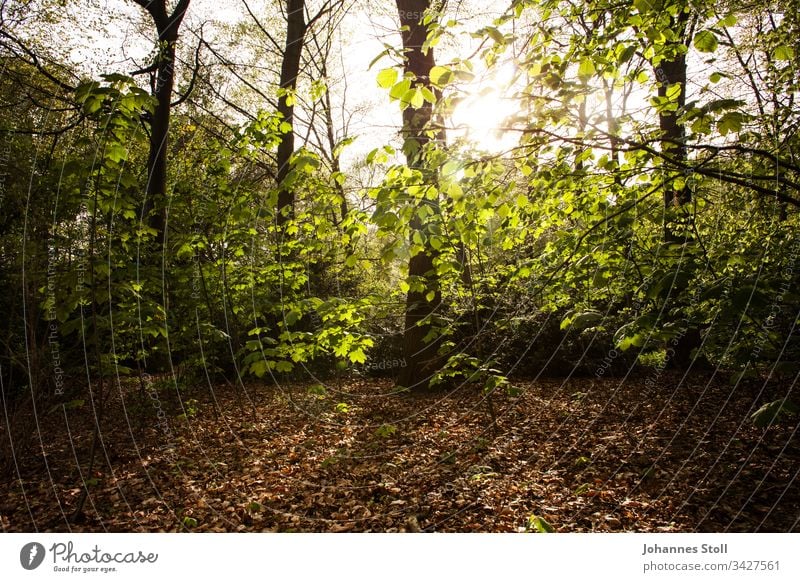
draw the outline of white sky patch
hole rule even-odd
[[[332,52],[329,70],[340,78],[332,81],[332,98],[335,118],[339,121],[338,133],[358,138],[343,152],[342,165],[345,170],[354,166],[371,150],[388,143],[399,147],[399,134],[402,118],[398,104],[390,101],[388,92],[378,87],[376,77],[380,70],[389,66],[401,66],[397,58],[388,56],[369,66],[388,44],[398,48],[401,44],[395,3],[388,0],[368,9],[360,7],[358,1],[343,20]],[[147,13],[131,0],[73,0],[61,8],[60,22],[39,25],[38,33],[53,39],[62,54],[80,66],[81,76],[95,78],[107,73],[127,73],[150,64],[154,50],[155,31]],[[457,107],[447,126],[462,126],[452,134],[452,139],[465,138],[479,149],[497,151],[513,146],[518,136],[513,132],[498,133],[506,117],[515,112],[513,100],[505,96],[498,88],[507,82],[509,70],[502,67],[490,76],[479,74],[474,82],[463,88],[469,97]],[[223,26],[251,20],[241,0],[192,0],[181,29],[179,50],[185,53],[197,45],[197,29],[203,24],[204,36],[213,46],[218,35],[225,32]],[[470,33],[491,22],[506,6],[488,7],[474,0],[468,0],[455,5],[456,12],[444,18],[456,17],[462,23],[436,47],[436,62],[446,65],[450,60],[473,52],[478,42]],[[280,15],[277,4],[260,0],[249,0],[250,7],[259,18],[266,18],[265,14]],[[484,69],[477,55],[473,60],[477,71]],[[275,87],[261,87],[266,94],[275,93]],[[204,49],[203,60],[214,60]],[[279,29],[273,31],[278,38],[283,37],[283,31]]]
[[[345,72],[350,93],[346,96],[349,104],[364,111],[350,128],[351,134],[360,136],[342,158],[352,162],[368,152],[387,143],[400,147],[399,133],[402,121],[401,109],[397,102],[391,102],[387,91],[378,87],[376,77],[380,70],[393,66],[399,69],[401,65],[396,57],[386,56],[369,66],[388,44],[400,49],[401,41],[394,2],[386,2],[381,10],[361,10],[354,8],[344,22],[342,50]],[[474,56],[473,61],[477,74],[474,81],[460,88],[467,96],[444,122],[448,128],[448,141],[467,140],[478,149],[495,153],[514,147],[519,136],[518,132],[502,131],[506,118],[516,113],[518,107],[510,97],[509,83],[514,73],[513,66],[502,66],[490,76],[486,74],[481,58]],[[454,18],[461,23],[448,33],[434,50],[437,64],[445,66],[453,60],[474,52],[481,40],[469,34],[494,21],[507,6],[488,6],[475,0],[457,2],[457,12],[446,16],[444,21]]]
[[[487,74],[480,75],[466,88],[466,97],[455,106],[449,126],[453,126],[449,134],[455,139],[462,139],[478,149],[494,153],[499,153],[513,148],[519,140],[519,133],[510,129],[510,118],[517,114],[519,109],[519,101],[513,98],[510,94],[516,72],[513,63],[507,61]]]

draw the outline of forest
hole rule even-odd
[[[5,532],[800,532],[800,331],[800,2],[736,0],[258,0],[0,0],[0,524]]]

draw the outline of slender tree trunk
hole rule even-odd
[[[437,253],[427,242],[427,237],[423,237],[426,241],[424,249],[409,259],[409,277],[422,282],[422,291],[413,286],[406,295],[405,326],[403,344],[405,367],[401,368],[398,380],[400,386],[415,389],[427,388],[432,375],[439,367],[439,340],[430,336],[436,335],[431,318],[441,304],[441,296],[434,265]],[[430,81],[430,71],[435,65],[433,49],[421,50],[427,36],[427,27],[420,22],[425,12],[430,6],[430,0],[396,0],[400,23],[403,28],[402,38],[405,55],[405,71],[414,74],[417,82],[433,91]],[[426,171],[424,152],[431,139],[427,131],[433,115],[432,105],[426,102],[419,108],[407,107],[403,112],[403,126],[404,148],[408,165],[429,175],[429,180],[435,180],[435,171]],[[414,232],[426,233],[427,226],[415,212],[411,221],[412,237]],[[437,215],[439,210],[437,201],[429,201],[422,199],[417,204],[434,204]]]
[[[80,495],[69,521],[77,523],[84,519],[84,507],[89,495],[88,482],[93,476],[98,446],[101,438],[101,424],[104,418],[104,408],[105,397],[103,364],[100,347],[100,331],[97,324],[98,314],[96,263],[97,235],[98,189],[95,187],[93,210],[90,221],[89,261],[90,293],[92,346],[97,369],[97,391],[93,392],[92,383],[93,379],[89,378],[89,398],[94,418],[94,426],[86,472],[82,477],[83,481]],[[88,370],[89,362],[87,353],[86,364]]]
[[[677,121],[686,101],[687,67],[685,52],[679,52],[672,58],[661,62],[655,68],[655,73],[658,84],[658,96],[664,98],[672,87],[680,85],[680,92],[677,98],[678,111],[663,111],[659,113],[659,125],[661,132],[661,151],[683,167],[687,159],[687,149],[685,145],[685,127]],[[681,237],[674,229],[670,211],[691,202],[691,192],[684,182],[681,188],[675,188],[671,185],[664,188],[664,202],[666,209],[664,227],[666,242],[679,242]],[[689,17],[688,13],[682,12],[673,18],[674,29],[678,38],[683,39],[685,35]]]
[[[680,85],[680,92],[677,98],[678,111],[660,112],[659,117],[659,125],[661,132],[661,151],[681,166],[685,168],[688,157],[685,142],[686,135],[685,128],[678,120],[686,102],[687,65],[685,51],[676,51],[674,57],[663,61],[655,68],[656,78],[659,82],[658,91],[659,97],[666,97],[668,90],[675,85]],[[690,239],[686,225],[676,225],[673,219],[677,210],[692,203],[692,192],[687,184],[689,180],[684,180],[678,189],[671,184],[664,189],[665,216],[664,221],[664,242],[682,243]],[[693,365],[705,366],[704,358],[694,359],[691,353],[702,345],[702,339],[699,330],[687,321],[682,326],[681,333],[674,345],[674,354],[669,363],[673,368],[686,369]],[[678,39],[688,42],[690,13],[684,11],[672,18],[674,30]]]
[[[167,12],[167,0],[134,0],[150,14],[158,34],[158,54],[156,64],[156,75],[153,91],[157,104],[152,119],[147,167],[148,173],[145,202],[143,206],[143,214],[150,227],[156,231],[156,241],[159,247],[163,247],[166,237],[167,207],[166,201],[167,181],[167,155],[170,119],[172,106],[171,102],[174,86],[176,48],[179,29],[191,0],[180,0],[173,12]]]
[[[324,114],[326,130],[326,135],[331,154],[331,169],[333,173],[337,174],[341,173],[340,158],[340,153],[335,150],[337,146],[333,122],[333,116],[330,92],[326,87],[324,98]],[[346,217],[349,211],[348,204],[344,187],[339,181],[335,180],[333,184],[341,198],[340,205],[340,217],[337,222],[343,221]],[[326,67],[323,71],[327,72]]]
[[[167,206],[168,156],[170,123],[175,76],[176,52],[179,30],[191,0],[179,0],[172,11],[168,11],[168,0],[133,0],[149,14],[157,33],[157,56],[154,64],[155,76],[151,81],[151,92],[157,104],[150,120],[150,135],[147,165],[147,181],[145,191],[145,199],[142,206],[142,218],[155,232],[156,248],[151,250],[157,253],[143,255],[143,265],[154,269],[159,262],[157,252],[164,251],[167,240]],[[165,312],[166,312],[167,285],[163,281]]]
[[[305,4],[304,0],[286,0],[287,33],[286,43],[281,66],[280,83],[281,94],[278,103],[278,111],[282,116],[283,120],[291,125],[294,125],[294,92],[299,72],[305,34],[307,29],[304,17]],[[295,147],[295,132],[293,127],[283,135],[277,151],[277,162],[278,166],[277,179],[279,187],[277,205],[277,225],[284,225],[294,214],[294,191],[284,183],[290,171],[290,163]]]
[[[609,137],[610,156],[615,164],[620,165],[620,143],[618,135],[619,131],[618,126],[618,122],[614,114],[613,107],[613,88],[608,82],[604,81],[604,93],[606,105],[606,126]],[[614,180],[620,185],[620,179],[618,175]]]
[[[171,110],[171,99],[174,82],[174,75],[173,71],[175,55],[175,47],[174,40],[165,39],[166,45],[159,57],[159,61],[154,95],[157,101],[157,105],[152,119],[148,161],[148,178],[146,191],[149,208],[157,210],[149,216],[149,226],[156,230],[156,240],[160,248],[165,243],[167,172],[167,156],[169,129]]]

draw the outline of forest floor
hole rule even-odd
[[[76,456],[85,470],[92,430],[89,405],[68,411],[58,410],[45,417],[28,455],[18,459],[18,473],[0,482],[0,523],[4,531],[388,531],[513,532],[544,527],[540,517],[557,532],[590,531],[800,531],[800,449],[797,423],[757,429],[748,417],[773,394],[758,394],[760,386],[732,386],[725,381],[695,374],[688,381],[664,372],[652,383],[641,378],[516,381],[519,395],[497,394],[493,399],[498,425],[493,431],[484,394],[475,386],[424,395],[397,394],[389,381],[370,379],[346,380],[320,387],[249,385],[235,394],[231,387],[216,392],[216,402],[200,397],[186,419],[158,400],[142,402],[133,388],[123,401],[118,392],[108,403],[101,450],[89,482],[85,515],[75,523],[66,522],[82,491]]]

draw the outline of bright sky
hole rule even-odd
[[[369,65],[384,48],[384,43],[400,44],[394,0],[380,0],[368,9],[359,1],[344,18],[338,44],[333,50],[336,62],[331,67],[334,72],[338,69],[344,81],[333,88],[334,108],[341,113],[341,106],[352,115],[348,133],[359,137],[343,156],[343,164],[348,167],[373,149],[396,139],[401,121],[399,106],[389,101],[388,92],[378,87],[375,77],[379,71],[394,64],[388,56],[369,69]],[[102,73],[119,72],[127,73],[148,63],[153,50],[153,32],[149,18],[132,0],[71,0],[62,9],[63,25],[38,27],[35,32],[51,46],[58,48],[74,62],[81,64],[86,74],[96,78]],[[516,136],[497,136],[494,131],[512,111],[510,100],[503,100],[493,88],[509,74],[502,70],[493,78],[485,78],[470,89],[471,96],[457,109],[450,123],[466,127],[462,132],[451,131],[451,138],[465,137],[491,151],[509,147]],[[477,45],[469,33],[491,22],[506,5],[494,6],[474,0],[451,2],[452,16],[462,23],[457,41],[445,39],[437,49],[437,62],[444,63],[454,57],[470,53]],[[222,25],[235,23],[238,19],[250,19],[241,0],[192,0],[182,30],[183,43],[193,46],[197,39],[191,31],[204,22],[204,34],[212,44]],[[267,6],[275,6],[275,0],[247,0],[251,10],[267,21]],[[265,87],[265,93],[274,93],[274,88]]]
[[[341,47],[350,86],[360,88],[348,97],[369,106],[367,113],[351,130],[361,135],[359,145],[353,148],[353,154],[360,155],[387,142],[397,135],[401,120],[399,104],[389,102],[388,91],[377,87],[376,76],[380,70],[397,64],[390,56],[383,58],[369,69],[369,64],[384,48],[383,42],[399,47],[401,42],[399,37],[395,3],[389,0],[382,11],[353,10],[345,24],[348,33],[347,42]],[[503,119],[513,113],[513,105],[510,99],[505,99],[493,88],[509,80],[508,70],[502,70],[492,78],[480,73],[484,69],[479,59],[475,59],[476,79],[469,91],[470,95],[456,110],[450,122],[451,126],[464,127],[463,131],[449,131],[448,139],[466,138],[492,151],[508,148],[518,136],[508,134],[504,137],[495,135],[495,129],[501,126]],[[462,24],[455,29],[457,37],[444,39],[436,48],[435,56],[438,64],[445,64],[452,59],[469,55],[477,48],[479,41],[468,34],[492,22],[508,4],[494,5],[476,0],[463,0],[459,2],[449,2],[453,12],[447,16],[457,20]]]
[[[398,64],[387,56],[370,68],[370,64],[384,49],[384,42],[398,47],[400,43],[394,0],[353,0],[353,6],[343,20],[329,68],[333,77],[341,80],[332,87],[335,116],[349,119],[348,135],[358,138],[345,152],[342,159],[345,169],[350,169],[372,149],[391,142],[396,145],[401,116],[398,104],[390,102],[387,91],[377,87],[376,78],[379,70]],[[88,76],[96,77],[106,72],[129,72],[148,63],[153,50],[153,30],[146,13],[132,0],[69,0],[62,8],[52,7],[65,15],[60,25],[40,25],[30,31],[48,45],[81,65]],[[515,113],[515,104],[508,90],[502,90],[514,73],[513,64],[501,65],[489,76],[482,72],[482,63],[475,57],[477,80],[466,89],[468,96],[454,112],[449,124],[462,130],[449,130],[448,138],[469,140],[479,148],[495,153],[511,148],[519,136],[516,132],[497,133],[507,118]],[[242,0],[192,0],[182,31],[182,42],[186,48],[196,44],[195,31],[203,24],[205,37],[227,57],[247,63],[247,46],[223,47],[224,26],[249,19]],[[448,18],[454,18],[461,24],[454,29],[456,37],[445,37],[436,50],[437,63],[445,64],[453,58],[471,55],[480,40],[469,34],[492,22],[508,5],[468,0],[450,0]],[[280,0],[247,0],[250,7],[267,26],[277,27],[275,36],[280,38],[282,21],[277,7]],[[647,107],[647,93],[641,88],[639,94],[633,94],[628,110]],[[695,92],[706,83],[706,73],[691,79],[689,90]],[[236,82],[232,80],[223,90],[230,99],[237,100]],[[264,93],[275,94],[275,87],[262,86]],[[43,5],[33,0],[31,12]],[[214,61],[207,51],[203,60]],[[308,0],[313,5],[323,0]]]

